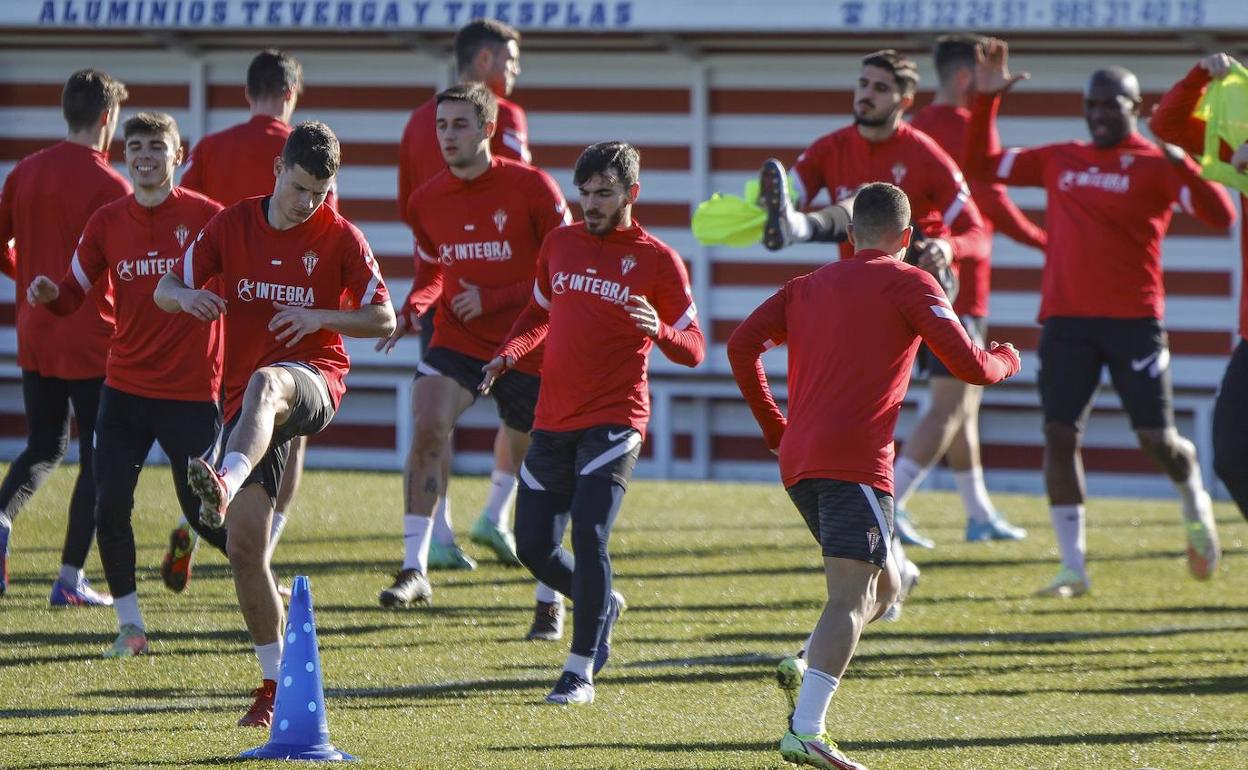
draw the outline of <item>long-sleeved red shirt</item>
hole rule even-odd
[[[959,285],[953,308],[960,315],[986,316],[988,312],[991,275],[991,238],[994,230],[1020,243],[1042,250],[1046,242],[1045,233],[1022,213],[1009,198],[1005,186],[969,180],[969,189],[982,217],[984,229],[982,245],[977,253],[959,255],[958,266]],[[918,111],[911,121],[912,125],[931,137],[953,158],[960,158],[971,114],[969,109],[946,105],[931,104]],[[1000,139],[994,125],[989,138],[986,152],[997,153],[1001,151]]]
[[[964,148],[963,165],[969,178],[1012,185],[1044,187],[1047,193],[1046,228],[1049,236],[1043,273],[1039,321],[1051,317],[1164,318],[1164,296],[1160,247],[1176,205],[1214,227],[1227,228],[1234,220],[1233,202],[1221,187],[1200,178],[1199,168],[1189,157],[1176,164],[1167,159],[1158,147],[1135,132],[1113,147],[1101,148],[1087,142],[1067,142],[989,154],[982,152],[1000,101],[999,94],[980,94],[976,100]]]
[[[649,416],[647,356],[655,344],[674,363],[692,367],[703,361],[705,346],[685,266],[678,253],[634,222],[632,227],[597,237],[579,222],[549,232],[540,251],[531,301],[515,322],[498,354],[518,360],[544,341],[546,345],[534,428],[551,431],[569,431],[604,425],[629,425],[644,436]],[[644,296],[657,312],[660,323],[657,338],[648,337],[629,316],[630,297]]]
[[[1020,371],[1018,355],[1002,345],[988,353],[972,343],[934,277],[877,250],[866,250],[790,281],[746,318],[728,340],[728,355],[737,384],[762,429],[768,448],[778,449],[782,481],[787,487],[805,478],[827,478],[866,484],[891,495],[894,430],[921,337],[955,376],[973,384],[990,385]],[[788,418],[781,412],[770,391],[760,356],[765,350],[780,344],[788,344]]]
[[[1150,130],[1160,139],[1177,145],[1192,154],[1204,154],[1205,122],[1192,116],[1211,79],[1208,71],[1197,65],[1164,95],[1149,121]],[[1241,278],[1239,322],[1238,330],[1241,338],[1248,340],[1248,196],[1241,194],[1241,236],[1240,240],[1242,265]],[[1228,160],[1236,148],[1225,146],[1219,149],[1222,160]]]
[[[222,331],[220,321],[205,323],[187,314],[168,315],[151,298],[160,279],[176,263],[184,249],[222,207],[219,203],[192,191],[174,188],[163,203],[150,209],[138,203],[132,194],[99,209],[87,224],[68,270],[60,282],[58,299],[47,306],[56,315],[73,313],[97,283],[113,285],[116,325],[107,363],[106,385],[128,393],[149,398],[217,402],[220,392],[222,361]]]
[[[131,192],[130,184],[110,166],[107,156],[97,150],[63,140],[22,160],[6,177],[0,197],[0,244],[16,239],[14,274],[19,300],[16,304],[19,367],[45,376],[66,379],[88,379],[104,377],[109,346],[114,330],[112,290],[107,282],[96,286],[78,311],[61,318],[44,307],[31,307],[21,298],[35,276],[45,275],[55,279],[65,274],[88,219],[101,207]]]

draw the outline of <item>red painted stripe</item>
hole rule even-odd
[[[398,142],[344,142],[341,148],[343,162],[350,166],[366,165],[371,166],[394,167],[399,156]],[[690,169],[690,152],[688,146],[640,146],[644,169],[686,171]],[[536,165],[545,169],[571,169],[587,145],[581,144],[536,144],[531,147]],[[0,139],[0,158],[10,157]],[[47,145],[46,140],[30,140],[40,142],[39,146]]]
[[[853,91],[848,89],[806,89],[716,88],[710,92],[710,109],[712,114],[773,116],[790,115],[849,115],[853,105]],[[1082,117],[1082,96],[1079,91],[1021,91],[1010,94],[1003,102],[1001,114],[1006,117]],[[916,99],[915,111],[932,100],[932,92],[921,92]],[[1144,94],[1145,104],[1160,100],[1161,92]]]
[[[689,205],[681,203],[647,203],[643,201],[634,208],[635,215],[639,222],[648,227],[687,227],[689,223],[690,211]],[[359,222],[397,222],[395,201],[388,199],[371,199],[347,198],[342,200],[342,211],[349,219]],[[579,207],[573,205],[574,216],[580,218]]]
[[[49,107],[60,108],[64,83],[7,82],[0,82],[0,103],[8,107]],[[150,84],[126,84],[129,96],[122,106],[127,111],[150,107],[170,108],[185,107],[189,102],[189,86],[180,83]]]
[[[300,96],[298,104],[300,109],[333,110],[367,109],[376,110],[413,109],[434,96],[436,90],[430,86],[339,85],[305,84],[305,90]],[[215,84],[208,87],[207,101],[210,109],[226,109],[245,108],[247,104],[244,94],[245,87],[242,83],[234,84]]]

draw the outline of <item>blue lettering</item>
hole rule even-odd
[[[64,8],[62,21],[65,23],[72,23],[78,21],[78,17],[71,0],[66,0],[64,4]]]
[[[385,6],[382,21],[382,26],[397,26],[399,22],[399,8],[397,2],[388,2]]]
[[[545,2],[542,7],[541,25],[547,26],[558,16],[560,8],[558,3],[552,2]]]
[[[582,22],[582,19],[575,4],[573,3],[569,3],[567,8],[566,21],[566,25],[570,27],[580,26]]]
[[[266,23],[272,26],[280,26],[282,23],[281,12],[282,0],[270,0],[267,7],[267,12]]]
[[[415,13],[417,25],[423,26],[425,23],[426,15],[431,4],[430,2],[413,2],[413,8]]]
[[[591,27],[606,27],[606,8],[604,3],[595,3],[591,8],[590,14],[587,21],[587,25]]]
[[[38,21],[41,24],[55,24],[57,20],[56,17],[55,5],[51,0],[47,0],[42,4]]]
[[[242,3],[243,10],[246,15],[246,26],[252,26],[255,22],[255,14],[259,11],[260,3],[258,0],[248,0]]]
[[[129,4],[128,0],[113,0],[110,2],[107,22],[110,24],[124,24],[127,20],[129,8]]]
[[[291,2],[291,18],[293,23],[298,26],[302,26],[304,16],[306,15],[307,9],[307,2]]]
[[[496,4],[494,17],[498,20],[504,23],[510,23],[511,7],[511,2],[500,2]]]
[[[212,8],[212,23],[215,25],[223,25],[226,21],[228,17],[228,7],[225,0],[219,0],[218,2],[214,2]]]
[[[632,14],[632,2],[622,2],[617,4],[616,9],[616,19],[615,23],[617,27],[626,27],[631,24]]]
[[[168,10],[168,4],[167,0],[153,0],[151,7],[151,14],[149,22],[153,24],[160,23],[165,23]]]
[[[140,0],[136,4],[134,19],[135,23],[141,23],[144,16],[144,0]]]
[[[469,7],[469,18],[477,19],[478,18],[485,18],[489,16],[487,3],[481,2],[472,2]]]
[[[447,20],[450,25],[455,26],[459,25],[457,21],[459,14],[463,9],[463,2],[448,2],[443,4],[447,15]]]
[[[531,26],[535,18],[535,3],[531,2],[522,2],[519,4],[516,24],[519,26]]]
[[[376,18],[376,3],[367,0],[361,5],[360,12],[360,20],[362,25],[369,26],[374,25]]]
[[[189,4],[187,16],[190,23],[197,25],[201,25],[207,15],[208,11],[206,3],[201,0],[195,0]]]
[[[313,21],[316,26],[325,26],[329,25],[329,7],[330,3],[326,0],[322,0],[314,5],[314,14]]]
[[[337,17],[336,24],[340,26],[350,26],[352,22],[352,14],[355,6],[348,2],[340,2],[338,5]]]
[[[99,0],[90,0],[86,4],[85,8],[84,21],[94,25],[99,23],[102,11],[102,2]]]

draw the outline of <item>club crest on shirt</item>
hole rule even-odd
[[[503,232],[508,217],[505,211],[500,208],[493,213],[492,218],[493,221],[500,234]]]
[[[313,251],[308,251],[303,255],[302,260],[303,264],[308,275],[311,276],[315,267],[319,260],[318,255]]]
[[[902,162],[897,162],[892,167],[891,171],[896,185],[900,186],[907,173],[907,168]]]
[[[878,527],[872,527],[866,534],[868,545],[868,553],[874,553],[879,545],[881,540],[880,532]]]
[[[621,258],[621,270],[622,274],[626,275],[636,266],[637,262],[634,256],[630,254]]]
[[[174,231],[174,235],[180,247],[185,247],[190,235],[190,231],[188,227],[183,224],[179,224]]]
[[[1131,167],[1135,160],[1135,156],[1130,154],[1124,154],[1119,157],[1120,165],[1122,170],[1125,171]]]

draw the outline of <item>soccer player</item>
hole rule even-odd
[[[1248,367],[1248,196],[1241,195],[1241,209],[1246,215],[1241,218],[1241,289],[1239,323],[1240,339],[1229,362],[1215,402],[1213,425],[1214,470],[1225,484],[1243,515],[1248,518]],[[1234,62],[1227,53],[1219,53],[1200,60],[1187,75],[1167,92],[1151,117],[1149,125],[1154,134],[1164,141],[1173,142],[1192,154],[1204,153],[1206,122],[1193,116],[1197,104],[1211,81],[1225,76]],[[1248,173],[1248,142],[1236,147],[1220,147],[1221,158],[1228,161],[1241,173]]]
[[[996,153],[984,153],[1002,94],[1025,75],[1010,75],[1006,42],[992,39],[981,54],[976,76],[978,90],[966,139],[963,161],[968,176],[988,182],[1045,187],[1048,202],[1046,259],[1042,279],[1039,387],[1045,422],[1045,478],[1052,520],[1062,558],[1061,570],[1040,595],[1068,597],[1086,594],[1085,482],[1080,455],[1081,429],[1106,366],[1141,446],[1173,482],[1182,499],[1190,573],[1200,579],[1212,578],[1221,556],[1210,498],[1204,487],[1194,446],[1174,428],[1169,348],[1163,324],[1164,295],[1160,246],[1176,204],[1214,227],[1228,228],[1234,218],[1232,203],[1221,187],[1201,179],[1198,166],[1175,146],[1155,146],[1136,131],[1141,100],[1137,76],[1119,66],[1094,71],[1084,90],[1084,113],[1092,142],[1066,142]]]
[[[0,596],[8,586],[8,553],[14,518],[64,456],[70,436],[69,410],[71,403],[78,428],[79,470],[71,498],[60,572],[51,589],[51,606],[112,605],[111,596],[93,590],[82,571],[95,532],[94,430],[109,347],[114,328],[111,290],[101,283],[78,311],[62,319],[44,308],[16,303],[18,355],[27,427],[27,444],[0,483]],[[64,275],[86,222],[97,209],[131,192],[127,180],[110,167],[107,155],[118,122],[119,104],[129,96],[125,86],[105,73],[87,68],[71,75],[62,92],[62,112],[68,128],[67,138],[22,160],[6,177],[0,197],[0,243],[16,242],[15,261],[5,263],[6,273],[23,289],[38,275]]]
[[[436,126],[446,167],[411,195],[406,219],[412,224],[416,241],[417,277],[402,314],[407,318],[381,346],[388,351],[435,304],[441,310],[431,343],[418,366],[412,401],[414,417],[413,436],[405,471],[404,562],[392,585],[379,593],[381,606],[391,608],[430,601],[432,591],[427,578],[435,506],[447,496],[448,474],[444,456],[458,418],[475,402],[484,364],[493,356],[531,295],[538,252],[547,233],[572,220],[558,183],[544,172],[517,161],[493,157],[490,144],[497,125],[496,98],[483,84],[474,83],[450,88],[437,94]],[[494,384],[493,396],[510,445],[506,457],[522,458],[528,446],[538,394],[541,351],[535,349]],[[505,469],[514,478],[518,467]]]
[[[519,74],[520,32],[497,20],[477,19],[459,29],[452,44],[459,84],[481,83],[497,97],[497,122],[490,146],[492,156],[528,163],[532,160],[527,141],[527,118],[522,108],[509,100]],[[413,111],[405,127],[400,144],[398,198],[399,217],[415,230],[419,223],[409,220],[409,200],[414,192],[447,167],[436,129],[437,100],[433,97]],[[513,441],[502,424],[496,434],[494,446],[495,464],[485,507],[471,529],[471,540],[490,548],[504,564],[518,565],[511,528],[506,520],[514,500],[517,481],[514,472],[520,458],[508,455]],[[451,525],[450,500],[444,496],[438,500],[434,518],[433,542],[429,545],[429,565],[436,569],[474,569],[475,563],[456,543]],[[562,599],[550,589],[539,586],[537,616],[549,626],[555,616],[562,618]],[[422,351],[429,351],[437,316],[436,305],[421,317]],[[449,475],[451,451],[441,453]],[[548,635],[554,627],[549,627],[543,632]],[[544,634],[535,624],[534,632]],[[400,317],[400,326],[407,319]]]
[[[349,363],[341,335],[364,338],[385,337],[394,331],[394,317],[387,290],[370,248],[360,230],[323,204],[339,167],[340,152],[337,138],[325,124],[311,121],[296,125],[274,165],[275,181],[272,195],[246,199],[216,215],[157,286],[154,299],[166,312],[185,312],[205,321],[225,316],[224,396],[225,414],[224,457],[217,468],[200,456],[189,461],[188,481],[201,502],[200,514],[206,525],[227,528],[227,549],[239,603],[259,660],[263,681],[240,725],[269,726],[281,656],[282,603],[269,567],[271,520],[291,438],[321,432],[331,421],[343,395]],[[342,292],[348,291],[358,308],[347,312],[339,309]],[[200,288],[219,276],[225,298]]]
[[[273,160],[279,156],[292,129],[290,122],[303,88],[302,67],[295,57],[276,49],[266,49],[257,54],[249,64],[245,94],[251,116],[249,120],[225,130],[204,136],[194,145],[180,186],[201,193],[225,206],[230,206],[246,198],[265,195],[273,190]],[[166,586],[175,592],[183,590],[190,580],[196,539],[191,523],[184,517],[170,535],[170,546],[162,562],[161,573]],[[270,548],[275,548],[283,530],[301,479],[307,440],[305,436],[293,438],[278,494],[270,538]],[[336,209],[336,191],[332,186],[324,204]]]
[[[1018,372],[1021,360],[1013,346],[992,344],[986,353],[971,340],[933,276],[900,260],[911,240],[911,210],[904,191],[888,183],[868,184],[856,196],[850,234],[856,253],[787,283],[740,324],[728,341],[728,355],[737,384],[762,429],[768,448],[778,455],[783,484],[823,551],[828,600],[808,644],[806,669],[789,727],[780,744],[781,756],[789,762],[839,770],[859,770],[863,767],[843,754],[825,730],[825,715],[866,623],[881,616],[893,603],[901,585],[895,560],[889,558],[893,513],[892,484],[894,427],[921,337],[956,377],[985,386]],[[785,417],[772,397],[761,360],[763,351],[780,343],[788,346],[789,415]]]
[[[978,424],[982,388],[953,377],[929,351],[921,347],[919,362],[930,378],[930,402],[906,440],[894,470],[896,507],[905,511],[909,497],[942,454],[946,456],[967,516],[965,538],[968,542],[1024,539],[1026,531],[1009,523],[993,506],[983,479]],[[958,260],[958,290],[952,307],[973,340],[982,345],[986,333],[991,264],[992,236],[994,229],[1027,246],[1043,249],[1046,234],[1023,215],[1009,198],[1003,186],[972,182],[968,186],[984,220],[984,230],[975,250]],[[960,157],[975,88],[976,51],[982,47],[984,39],[977,35],[953,35],[939,37],[934,48],[934,62],[939,82],[933,102],[916,113],[910,124],[935,140],[951,157]],[[988,152],[1000,152],[1000,139],[995,131],[990,134]]]
[[[634,221],[631,210],[640,192],[640,155],[634,147],[619,141],[590,145],[573,168],[585,221],[554,229],[542,243],[531,300],[486,368],[481,390],[486,393],[545,340],[542,379],[530,447],[522,464],[516,510],[516,549],[525,566],[542,582],[573,598],[574,608],[572,646],[561,676],[545,700],[558,704],[588,704],[594,700],[593,679],[609,658],[612,629],[625,606],[621,593],[613,591],[608,539],[639,453],[649,416],[647,356],[655,345],[674,363],[694,368],[704,358],[705,346],[685,266],[678,254]],[[562,533],[570,520],[573,557],[561,544]]]
[[[176,494],[186,519],[198,526],[199,500],[186,484],[187,461],[212,443],[220,426],[218,403],[221,379],[222,334],[219,323],[186,315],[171,319],[151,301],[157,281],[176,261],[190,241],[222,207],[205,196],[173,186],[174,171],[182,158],[180,135],[173,117],[158,113],[139,113],[124,123],[125,162],[136,192],[100,208],[88,221],[70,265],[59,285],[46,275],[36,276],[25,293],[32,306],[42,305],[62,317],[80,308],[97,283],[112,283],[116,320],[95,433],[96,520],[99,549],[118,619],[119,635],[105,657],[129,657],[149,651],[136,591],[134,534],[131,523],[134,491],[145,460],[155,440],[170,460]],[[199,532],[225,553],[225,532],[202,528]]]

